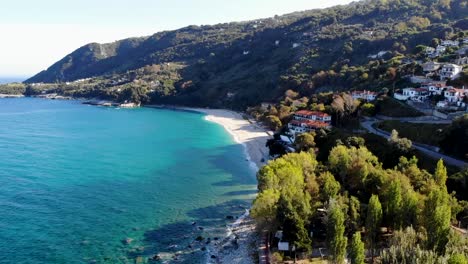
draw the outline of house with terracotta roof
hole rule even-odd
[[[331,116],[326,113],[318,111],[301,110],[294,113],[293,118],[295,120],[301,120],[318,121],[326,123],[331,123]]]
[[[468,89],[462,89],[451,87],[450,87],[444,92],[444,96],[447,102],[451,103],[460,102],[464,100],[465,96],[468,96]]]
[[[364,90],[365,91],[353,91],[351,92],[351,96],[355,99],[360,99],[369,101],[373,101],[375,100],[377,96],[377,92],[368,91]]]
[[[329,128],[332,126],[328,123],[322,122],[323,121],[302,120],[293,120],[288,123],[288,127],[290,131],[294,134],[298,134],[302,133],[311,132],[320,129],[324,129]]]
[[[290,132],[294,135],[302,133],[311,132],[320,129],[326,129],[331,127],[331,116],[326,113],[318,111],[302,110],[295,112],[293,116],[293,120],[288,123],[288,127]]]
[[[446,82],[428,82],[430,83],[425,83],[421,84],[421,88],[427,89],[431,95],[442,95],[444,90],[446,89]]]

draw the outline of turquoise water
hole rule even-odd
[[[212,237],[225,235],[226,215],[238,215],[244,212],[255,192],[255,175],[247,163],[242,146],[236,144],[221,126],[205,121],[203,114],[157,109],[121,109],[87,106],[74,101],[58,101],[25,98],[23,99],[0,99],[0,263],[127,263],[144,262],[156,253],[173,253],[179,251],[178,263],[203,263],[205,258],[204,251],[199,250],[205,243],[194,243],[196,236]]]

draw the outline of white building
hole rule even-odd
[[[444,92],[444,96],[447,102],[451,103],[462,102],[464,98],[464,97],[468,95],[468,90],[464,89],[459,89],[451,87]]]
[[[360,99],[369,101],[373,101],[376,99],[377,95],[377,93],[376,92],[368,91],[353,91],[352,93],[351,91],[351,96],[355,99]]]
[[[370,55],[367,57],[374,59],[380,58],[384,57],[387,53],[390,53],[390,51],[380,51],[376,54]]]
[[[293,135],[297,134],[314,131],[319,129],[326,128],[331,128],[331,116],[323,112],[315,111],[302,110],[297,112],[293,116],[293,120],[288,123],[288,128]]]
[[[436,49],[436,53],[441,54],[445,52],[446,50],[446,46],[438,45]]]
[[[468,57],[464,56],[466,57],[461,57],[455,60],[455,64],[460,65],[464,65],[468,64]]]
[[[407,99],[414,101],[423,101],[427,99],[427,98],[430,94],[428,90],[429,89],[421,88],[404,88],[401,93],[396,93],[394,94],[394,98],[398,100],[409,100]]]
[[[458,78],[463,69],[463,66],[458,65],[454,64],[444,64],[440,72],[440,79],[443,80],[450,79],[454,79]]]
[[[446,47],[458,47],[459,45],[459,41],[449,40],[444,40],[441,42],[441,46],[442,45]]]
[[[435,48],[431,47],[426,47],[425,51],[426,55],[430,55],[434,53],[435,52]]]
[[[428,90],[430,94],[435,95],[441,95],[446,87],[446,83],[444,82],[433,82],[429,83],[425,83],[420,87]]]
[[[298,134],[302,133],[311,132],[319,129],[326,128],[330,128],[331,126],[330,124],[323,122],[319,121],[303,120],[293,120],[288,123],[288,127],[290,131],[294,134]]]
[[[295,120],[303,120],[318,121],[326,123],[331,123],[331,116],[326,113],[318,111],[301,110],[294,113],[293,118]]]
[[[465,56],[468,52],[468,46],[464,46],[466,47],[463,47],[457,50],[456,53],[457,55],[461,56]]]

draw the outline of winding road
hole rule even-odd
[[[461,168],[468,167],[468,163],[463,161],[440,153],[418,143],[413,142],[413,147],[418,150],[431,157],[435,159],[443,159],[445,163],[454,166]],[[360,122],[362,126],[371,133],[381,136],[385,138],[390,138],[390,133],[373,127],[373,124],[380,121],[375,119],[369,119]]]

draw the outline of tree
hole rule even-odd
[[[275,221],[276,223],[277,209],[277,205],[279,198],[280,194],[278,190],[267,189],[259,194],[256,198],[253,204],[251,211],[252,216],[263,223],[274,226]]]
[[[351,231],[357,231],[360,227],[361,222],[360,217],[360,202],[356,197],[352,196],[351,196],[349,200],[349,204],[348,215],[349,223],[348,225]]]
[[[451,208],[449,202],[450,198],[446,190],[439,187],[435,187],[429,194],[425,202],[424,211],[424,226],[426,230],[427,234],[427,247],[434,250],[440,254],[443,254],[445,251],[445,247],[447,243],[450,229],[451,212]]]
[[[347,147],[342,145],[338,145],[331,150],[328,159],[330,171],[340,176],[342,185],[347,187],[352,190],[356,190],[360,188],[366,180],[368,175],[375,167],[379,166],[378,159],[365,147]]]
[[[331,258],[331,262],[335,264],[340,264],[344,263],[347,243],[347,239],[344,234],[345,230],[345,224],[344,226],[345,217],[343,212],[339,205],[334,201],[332,200],[329,207],[327,217],[327,241],[329,253]]]
[[[396,147],[399,150],[403,152],[408,152],[410,151],[412,147],[412,141],[406,138],[400,138],[397,131],[394,128],[391,133],[391,135],[389,139],[388,138],[389,143]]]
[[[353,236],[349,253],[351,264],[364,264],[365,256],[365,251],[364,244],[361,240],[361,236],[360,232],[356,232]]]
[[[303,133],[297,136],[296,135],[295,144],[296,148],[300,151],[306,151],[316,146],[315,145],[314,135],[310,133]]]
[[[434,174],[434,178],[437,184],[441,187],[446,188],[447,172],[446,167],[445,167],[442,159],[440,159],[437,163],[436,169]]]
[[[376,245],[377,237],[382,219],[382,208],[381,204],[377,195],[372,195],[369,201],[367,210],[366,225],[366,231],[367,239],[372,258],[372,263],[374,256],[374,252]]]
[[[327,172],[322,173],[320,176],[320,180],[322,183],[321,193],[323,202],[324,201],[328,201],[331,199],[335,198],[338,194],[341,188],[339,183],[331,173],[327,171]]]
[[[275,131],[279,129],[282,125],[282,123],[280,119],[276,116],[270,115],[265,118],[265,122],[268,127]]]
[[[468,264],[468,260],[467,256],[466,256],[462,254],[454,254],[450,256],[447,262],[449,264]]]
[[[403,204],[402,196],[401,183],[399,179],[394,179],[390,184],[386,197],[387,202],[386,211],[388,218],[391,219],[391,226],[395,229],[399,229],[402,224],[402,202]]]
[[[375,105],[371,103],[366,103],[361,106],[362,115],[363,114],[365,116],[374,116],[375,114]]]
[[[281,195],[278,204],[278,218],[279,222],[283,228],[283,238],[287,241],[291,241],[296,246],[298,250],[303,250],[307,252],[311,252],[311,246],[312,242],[305,227],[306,221],[308,220],[308,216],[301,214],[300,210],[298,210],[296,202],[304,202],[304,199],[292,199],[286,195]]]

